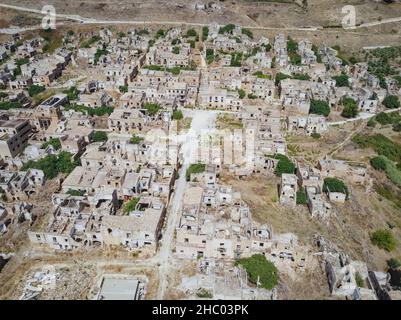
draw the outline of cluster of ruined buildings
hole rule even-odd
[[[293,234],[284,234],[274,233],[270,225],[262,225],[253,220],[250,207],[241,198],[241,194],[235,191],[231,185],[223,185],[219,183],[219,169],[214,165],[207,165],[203,173],[194,173],[190,175],[190,181],[187,185],[182,202],[181,213],[176,231],[176,242],[175,253],[179,258],[213,260],[231,260],[249,256],[258,253],[265,254],[267,258],[279,266],[283,264],[290,265],[293,270],[302,270],[305,264],[310,257],[309,252],[304,252],[298,244],[298,238]]]
[[[392,289],[397,287],[396,282],[399,287],[399,270],[391,272],[374,271],[369,268],[366,262],[353,260],[346,254],[330,242],[317,234],[315,237],[315,243],[319,251],[321,258],[322,267],[325,271],[328,280],[329,288],[332,295],[341,299],[354,300],[400,300],[400,291]]]
[[[355,185],[364,186],[367,193],[371,184],[371,179],[367,172],[366,166],[355,164],[350,164],[345,161],[327,158],[319,160],[316,167],[312,167],[298,160],[295,174],[282,173],[281,180],[279,187],[280,204],[291,207],[295,207],[297,203],[297,192],[302,189],[306,194],[306,199],[308,208],[312,217],[325,218],[329,217],[334,211],[331,203],[344,203],[349,197],[349,190],[324,190],[324,178],[334,178],[346,181],[346,185]]]
[[[50,55],[43,52],[44,39],[37,37],[26,41],[16,34],[6,43],[0,44],[0,84],[8,93],[0,102],[18,103],[21,107],[2,110],[0,116],[0,186],[5,199],[14,202],[14,207],[0,203],[0,233],[7,233],[7,226],[15,220],[32,220],[30,199],[45,183],[44,172],[35,169],[21,170],[24,163],[41,159],[65,150],[81,162],[60,184],[59,191],[52,196],[53,211],[47,225],[29,231],[29,238],[33,243],[47,245],[54,249],[69,250],[90,246],[114,245],[134,249],[148,248],[153,252],[157,249],[180,160],[179,145],[167,143],[165,148],[155,150],[153,141],[148,141],[144,135],[152,129],[168,130],[176,124],[171,114],[179,108],[194,108],[231,111],[245,133],[232,143],[237,158],[234,164],[222,165],[223,156],[217,152],[203,173],[192,174],[186,188],[176,232],[175,254],[182,258],[228,260],[262,253],[277,265],[285,264],[294,270],[301,270],[313,253],[303,251],[294,234],[275,234],[270,226],[258,224],[252,217],[251,209],[231,186],[219,184],[219,170],[228,170],[239,178],[255,174],[271,175],[278,164],[275,154],[287,155],[286,134],[324,134],[329,128],[324,116],[310,114],[311,100],[325,100],[335,109],[344,96],[355,99],[361,112],[376,113],[387,93],[400,94],[395,82],[387,78],[388,90],[381,89],[377,78],[368,73],[367,64],[343,65],[337,51],[326,46],[315,48],[309,40],[299,41],[297,51],[303,63],[299,66],[292,64],[287,49],[287,38],[282,34],[277,34],[271,43],[267,38],[252,40],[237,25],[227,34],[219,32],[221,25],[211,24],[203,48],[193,47],[180,28],[172,28],[156,39],[145,29],[133,29],[116,36],[106,28],[86,34],[67,34],[63,40],[63,46]],[[296,192],[305,188],[308,207],[312,216],[327,217],[332,210],[331,202],[344,202],[347,194],[339,192],[323,192],[324,177],[338,177],[352,184],[367,184],[366,168],[352,166],[342,161],[322,159],[315,168],[298,161],[296,174],[283,174],[278,190],[281,205],[296,206]],[[37,104],[28,95],[28,89],[33,85],[56,87],[64,70],[70,66],[84,68],[85,75],[76,86],[76,96],[70,101],[67,94],[58,93]],[[109,134],[106,142],[91,142],[99,126],[99,117],[89,116],[83,109],[97,109],[106,106],[114,107],[101,129]],[[337,87],[333,77],[342,73],[349,75],[349,87]],[[57,151],[51,144],[43,148],[43,143],[58,138],[62,147]],[[136,206],[125,213],[122,204],[137,199]],[[251,155],[244,152],[242,141],[253,142]],[[233,60],[239,51],[243,58],[242,66],[233,66]],[[199,4],[199,10],[218,10],[218,6]],[[273,79],[278,72],[290,77],[276,83]],[[131,142],[132,133],[144,137],[138,142]],[[309,75],[308,80],[295,80],[292,76]],[[81,45],[80,36],[90,40],[90,45]],[[152,161],[155,152],[163,153],[159,161]],[[241,271],[234,270],[234,279],[242,279]],[[211,51],[216,59],[207,66]],[[157,105],[161,108],[153,112],[148,104]],[[20,58],[28,59],[26,63],[17,65]]]

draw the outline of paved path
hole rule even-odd
[[[340,125],[348,123],[353,122],[360,120],[364,120],[372,118],[377,115],[376,114],[366,113],[361,113],[358,117],[344,120],[340,121],[330,122],[328,122],[328,125],[334,126],[336,125]],[[401,108],[396,108],[398,109],[391,109],[383,111],[385,113],[390,113],[394,112],[401,111]]]

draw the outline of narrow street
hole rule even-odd
[[[198,149],[198,137],[202,129],[211,129],[215,127],[215,123],[218,112],[202,110],[184,110],[185,117],[191,117],[192,119],[191,127],[186,135],[182,136],[182,144],[183,164],[179,172],[179,177],[175,185],[174,193],[171,200],[171,205],[167,217],[166,227],[161,242],[160,250],[158,256],[157,255],[160,264],[159,271],[160,277],[159,281],[158,299],[163,299],[168,285],[168,279],[169,271],[173,258],[171,254],[174,247],[174,232],[177,224],[185,189],[187,183],[185,173],[190,164],[196,162],[196,156]]]

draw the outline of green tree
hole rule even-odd
[[[64,94],[66,94],[69,100],[69,101],[78,99],[79,92],[77,88],[74,86],[68,89],[63,91]]]
[[[386,96],[382,103],[385,107],[390,109],[399,108],[400,106],[400,102],[398,96],[391,95],[387,95],[389,96]]]
[[[45,87],[40,85],[31,85],[28,89],[29,96],[31,97],[35,96],[44,91],[45,91]]]
[[[197,31],[196,33],[195,29],[192,28],[188,30],[186,34],[187,37],[196,37],[197,35]]]
[[[278,282],[278,271],[274,264],[266,259],[264,255],[260,254],[256,254],[248,258],[243,258],[236,261],[236,265],[240,265],[247,271],[249,281],[255,284],[259,283],[261,287],[270,290],[277,286]]]
[[[338,76],[333,76],[333,78],[336,82],[336,87],[349,87],[349,78],[346,74],[342,74]]]
[[[342,104],[344,107],[342,112],[341,115],[346,118],[353,118],[357,116],[358,114],[358,109],[357,102],[353,99],[347,97],[342,99]]]
[[[122,85],[124,86],[119,86],[119,91],[122,93],[127,93],[128,91],[128,86],[126,85]]]

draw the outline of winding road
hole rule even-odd
[[[150,20],[146,21],[124,20],[107,20],[83,17],[79,15],[60,14],[56,13],[54,17],[64,20],[69,20],[84,24],[118,24],[139,25],[150,24],[173,25],[203,26],[207,26],[210,24],[179,21],[164,21]],[[274,27],[252,26],[243,25],[240,27],[256,30],[268,30],[291,31],[312,31],[316,32],[321,31],[325,28],[323,26],[303,27],[288,27],[282,28]],[[365,23],[352,27],[343,28],[345,30],[352,30],[376,26],[384,24],[401,22],[401,17],[395,17],[393,18],[389,18]],[[41,10],[18,6],[0,3],[0,7],[8,9],[39,14],[44,15]],[[32,30],[42,28],[39,26],[34,27],[14,29],[19,31],[11,32],[13,29],[0,29],[0,33],[13,33],[20,32],[24,30]],[[336,28],[333,32],[339,32]]]

